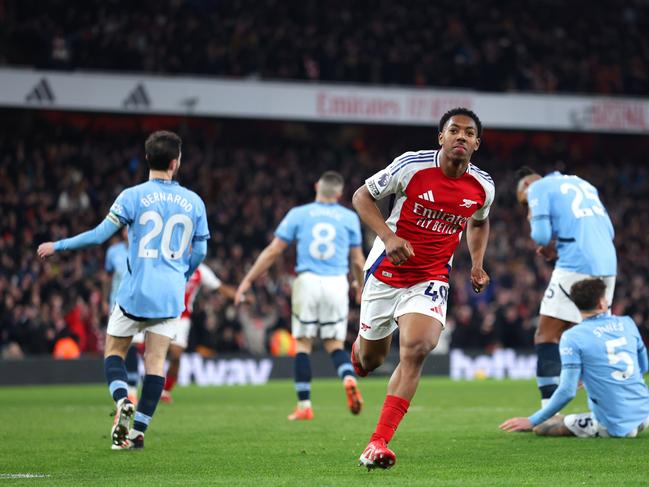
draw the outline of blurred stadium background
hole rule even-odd
[[[105,246],[59,256],[43,264],[34,254],[38,243],[75,234],[98,224],[121,189],[147,178],[142,144],[148,132],[163,128],[179,132],[184,142],[181,182],[205,198],[212,237],[206,262],[225,283],[237,285],[289,207],[312,200],[314,180],[326,169],[340,170],[346,180],[345,205],[362,181],[404,151],[437,147],[437,120],[447,109],[460,105],[476,110],[484,124],[483,145],[473,161],[495,178],[497,194],[486,266],[493,283],[483,296],[470,293],[466,245],[456,255],[447,331],[429,372],[449,374],[451,351],[497,355],[511,361],[508,376],[532,377],[534,362],[531,353],[539,303],[552,268],[535,255],[524,213],[515,205],[513,171],[525,163],[545,172],[559,170],[581,175],[598,187],[615,225],[620,269],[613,311],[632,315],[649,339],[649,164],[649,2],[643,0],[588,2],[486,0],[481,2],[427,1],[366,1],[190,0],[129,2],[120,0],[75,2],[73,9],[66,1],[0,0],[0,367],[0,383],[70,381],[70,369],[49,362],[58,341],[72,336],[81,358],[99,365],[78,380],[102,381],[100,361],[108,312],[109,277],[104,270]],[[289,252],[255,287],[256,304],[237,309],[217,294],[202,294],[196,303],[189,351],[193,360],[250,357],[261,371],[268,362],[290,376],[290,366],[264,358],[291,352],[283,330],[290,330],[290,284],[293,277],[293,254]],[[358,308],[350,312],[348,342],[357,335]],[[324,361],[321,374],[333,373]],[[366,250],[373,237],[365,232]],[[504,373],[484,368],[481,374]]]

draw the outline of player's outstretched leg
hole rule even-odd
[[[410,401],[398,396],[388,394],[385,399],[375,431],[371,436],[368,444],[359,459],[359,465],[367,467],[370,470],[376,468],[389,469],[396,463],[396,455],[387,446],[389,442],[392,438],[399,424],[409,408]]]
[[[141,394],[134,420],[133,427],[130,432],[128,438],[130,443],[129,448],[144,448],[144,435],[151,421],[161,396],[165,380],[163,375],[164,363],[170,341],[169,337],[160,334],[147,331],[144,360],[146,373],[143,382]]]
[[[133,427],[129,435],[129,441],[132,443],[131,448],[144,448],[144,435],[151,421],[163,390],[165,378],[159,375],[148,374],[144,377],[141,396],[134,419]]]
[[[134,412],[134,406],[128,398],[127,384],[126,380],[127,376],[124,360],[120,355],[110,355],[105,358],[104,365],[106,379],[109,387],[109,390],[116,404],[115,420],[111,432],[112,449],[123,449],[128,447],[128,442],[127,438]]]
[[[324,341],[324,347],[330,354],[333,363],[338,375],[342,380],[346,395],[348,407],[351,413],[355,415],[360,413],[363,405],[363,401],[354,372],[354,368],[351,363],[349,354],[343,349],[344,343],[337,340],[329,339]]]
[[[311,386],[311,373],[310,354],[304,351],[301,351],[296,354],[294,362],[294,372],[295,388],[298,399],[298,403],[296,409],[288,417],[289,420],[311,420],[314,416],[310,398]]]
[[[427,356],[437,345],[442,329],[441,323],[433,318],[422,314],[410,313],[399,317],[400,339],[400,361],[389,381],[387,395],[375,430],[371,437],[368,445],[359,458],[359,465],[364,466],[369,469],[380,468],[384,469],[391,468],[396,462],[396,455],[387,447],[407,411],[416,391],[420,379],[422,367]]]

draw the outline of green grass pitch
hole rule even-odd
[[[105,386],[59,386],[0,388],[0,485],[251,485],[320,486],[503,485],[512,486],[535,485],[647,485],[649,481],[649,432],[636,439],[539,438],[527,433],[507,434],[498,430],[497,425],[509,416],[531,414],[539,402],[534,382],[499,381],[455,382],[445,379],[425,378],[390,447],[397,453],[397,464],[392,470],[367,472],[356,463],[374,427],[385,393],[387,378],[361,379],[366,409],[356,418],[347,411],[342,386],[338,380],[317,380],[313,382],[314,421],[294,423],[285,419],[295,403],[291,381],[277,381],[265,386],[218,388],[176,388],[174,404],[159,406],[142,451],[110,451],[111,403]],[[578,412],[587,410],[582,390],[566,411]],[[39,474],[45,477],[26,479],[8,478],[17,474]]]

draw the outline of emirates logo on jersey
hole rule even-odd
[[[456,215],[439,210],[428,208],[421,204],[416,202],[413,207],[414,214],[419,216],[416,222],[417,226],[430,230],[437,233],[450,234],[454,234],[462,231],[469,218],[460,215]]]

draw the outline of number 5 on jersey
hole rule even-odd
[[[615,365],[623,361],[628,367],[623,371],[617,370],[611,373],[611,376],[618,381],[624,381],[631,377],[634,371],[634,363],[629,353],[623,351],[615,353],[615,348],[624,346],[627,344],[627,340],[625,337],[609,340],[605,342],[608,357],[610,365]]]

